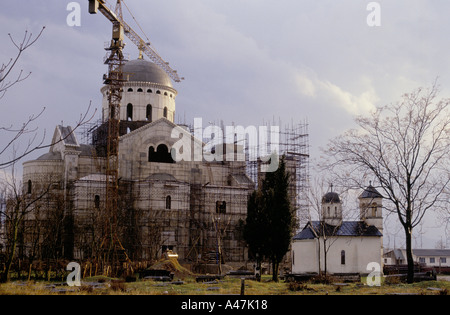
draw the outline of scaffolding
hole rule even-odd
[[[119,219],[121,226],[117,231],[126,235],[122,242],[131,260],[136,261],[154,260],[160,258],[166,249],[171,249],[177,252],[181,260],[185,263],[212,267],[231,262],[244,263],[248,258],[246,246],[242,236],[242,229],[245,222],[248,196],[256,187],[265,174],[261,172],[261,158],[254,159],[255,153],[251,141],[226,143],[225,133],[222,153],[225,157],[223,161],[188,163],[183,168],[182,163],[171,164],[149,163],[143,159],[123,161],[122,167],[133,171],[125,176],[119,187]],[[298,224],[306,218],[307,208],[306,196],[309,182],[309,161],[308,124],[306,120],[302,123],[285,125],[266,122],[267,138],[266,148],[260,152],[269,152],[278,145],[279,155],[284,155],[291,180],[289,194],[296,211]],[[100,131],[104,123],[100,121],[85,126],[79,138],[86,142],[94,153],[95,147],[102,144]],[[226,160],[226,152],[232,148],[236,158],[239,153],[244,153],[245,160]],[[96,181],[92,181],[87,188],[87,195],[99,194]],[[93,155],[91,159],[93,173],[96,168],[96,159],[103,163],[104,157],[100,158]],[[194,136],[195,131],[191,125],[181,126]],[[197,272],[218,272],[214,269],[196,269]],[[94,201],[90,200],[90,209],[95,209]],[[200,139],[205,143],[212,139]]]
[[[284,156],[286,161],[286,168],[290,175],[289,195],[290,193],[291,203],[296,210],[297,222],[297,226],[302,226],[308,219],[308,208],[309,206],[307,198],[309,190],[309,140],[308,123],[306,119],[302,122],[298,123],[283,124],[280,119],[277,124],[275,121],[267,122],[263,122],[263,126],[265,126],[268,133],[267,137],[266,148],[262,151],[269,153],[278,146],[278,157]],[[247,167],[247,174],[258,186],[264,177],[264,172],[261,171],[261,165],[266,164],[259,155],[257,159],[249,159],[253,155],[252,150],[256,150],[256,148],[249,146],[248,141],[245,147],[245,151]]]

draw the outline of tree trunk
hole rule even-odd
[[[326,239],[324,239],[324,274],[327,275],[327,252],[326,243]]]
[[[256,260],[256,268],[258,272],[256,274],[256,280],[259,282],[261,282],[261,261],[258,256]]]
[[[320,238],[319,236],[317,240],[318,246],[318,274],[320,275],[322,274],[321,261],[321,250],[320,246],[321,240],[320,242]]]
[[[18,232],[19,222],[15,221],[14,224],[13,236],[10,253],[7,261],[5,271],[0,280],[0,282],[5,283],[9,281],[10,280],[10,276],[9,275],[14,258],[17,245],[17,238]]]
[[[272,279],[274,282],[278,282],[279,281],[278,278],[278,273],[279,261],[278,263],[276,259],[273,259],[272,262],[273,275]]]
[[[413,283],[414,281],[414,262],[412,252],[412,233],[411,228],[407,225],[405,226],[404,227],[405,231],[406,243],[406,247],[407,263],[408,267],[407,274],[407,282],[409,283]]]

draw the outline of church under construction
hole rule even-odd
[[[50,187],[49,191],[26,217],[19,247],[22,255],[39,259],[61,257],[83,261],[100,256],[105,247],[105,241],[115,239],[130,261],[158,259],[167,249],[176,252],[180,262],[188,264],[215,263],[219,260],[228,264],[238,266],[249,260],[247,247],[242,234],[246,218],[248,196],[256,187],[261,176],[261,160],[249,158],[251,149],[247,140],[244,145],[236,141],[207,148],[203,139],[196,137],[196,129],[175,123],[175,102],[177,94],[170,77],[156,64],[141,57],[123,63],[124,80],[118,116],[120,120],[117,156],[109,157],[107,153],[108,120],[111,116],[109,102],[110,90],[107,83],[102,88],[102,119],[97,123],[86,124],[81,132],[74,132],[70,126],[56,126],[49,151],[36,159],[23,163],[23,182],[25,194],[31,197]],[[287,168],[291,174],[291,199],[300,217],[303,204],[302,197],[307,186],[308,168],[308,141],[307,122],[279,128],[279,153],[286,156]],[[108,183],[111,179],[107,171],[110,158],[117,159],[118,168],[117,181],[117,209],[113,221],[105,219],[111,216],[106,207]],[[172,137],[175,129],[186,141],[201,148],[202,158],[178,160],[173,152],[179,137]],[[104,231],[113,231],[114,235],[106,240]],[[207,154],[213,154],[215,158],[208,158]]]
[[[179,254],[179,261],[194,262],[215,260],[220,246],[223,261],[230,263],[241,263],[248,260],[246,245],[242,237],[242,230],[246,217],[248,196],[255,188],[258,178],[259,162],[244,160],[232,159],[227,162],[225,150],[231,145],[224,145],[223,159],[175,162],[170,152],[177,139],[172,137],[172,131],[179,126],[174,123],[176,91],[167,75],[151,62],[143,59],[126,62],[123,73],[131,73],[124,87],[123,102],[120,112],[121,127],[119,147],[119,207],[117,231],[121,242],[131,260],[149,260],[157,258],[168,248]],[[39,240],[33,239],[32,234],[28,235],[24,252],[46,252],[40,246],[46,246],[46,240],[53,240],[49,246],[61,247],[57,249],[64,257],[82,260],[90,258],[100,250],[107,176],[105,172],[106,158],[104,150],[106,121],[84,128],[84,138],[89,143],[80,143],[77,136],[69,126],[57,126],[54,131],[53,144],[49,151],[36,159],[23,163],[23,180],[26,192],[30,195],[52,183],[52,192],[36,210],[41,212],[28,217],[28,225],[33,226],[33,220],[49,221],[51,215],[58,217],[62,223],[59,237],[49,238],[41,235]],[[286,128],[285,138],[296,138],[302,142],[286,144],[285,149],[294,178],[292,185],[292,200],[298,204],[300,191],[305,184],[306,167],[305,163],[307,146],[307,134]],[[108,117],[107,86],[101,89],[103,96],[103,117]],[[249,151],[245,147],[234,145],[234,153]],[[189,128],[182,126],[182,130],[195,141],[199,141],[189,132]],[[58,216],[53,211],[61,211]]]

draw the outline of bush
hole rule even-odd
[[[118,291],[122,292],[126,291],[126,289],[125,284],[123,280],[112,280],[111,283],[111,289],[114,291]]]
[[[336,280],[333,276],[326,274],[320,274],[322,275],[318,275],[311,278],[310,282],[314,284],[331,284],[335,282],[336,282]]]
[[[309,288],[307,285],[307,284],[299,282],[293,281],[294,282],[289,282],[288,289],[291,291],[316,291],[312,288]]]

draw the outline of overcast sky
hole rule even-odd
[[[322,148],[331,139],[354,125],[354,115],[367,114],[376,107],[398,101],[401,95],[421,86],[429,87],[438,76],[442,91],[440,97],[450,97],[449,18],[450,2],[442,0],[412,0],[378,1],[381,9],[381,25],[370,27],[367,23],[369,1],[353,0],[125,0],[128,6],[158,52],[185,80],[173,86],[178,90],[177,105],[177,121],[192,123],[194,117],[202,117],[205,125],[210,121],[257,126],[268,120],[299,123],[308,119],[312,159],[318,159]],[[111,24],[102,14],[90,15],[87,9],[87,0],[76,1],[81,5],[81,27],[67,26],[67,5],[72,1],[58,0],[2,0],[0,11],[0,62],[5,62],[16,54],[7,33],[20,40],[26,30],[37,34],[43,26],[47,26],[41,38],[23,57],[16,68],[32,73],[30,78],[9,90],[0,103],[0,126],[18,125],[31,114],[46,109],[39,121],[41,133],[45,129],[50,139],[56,124],[73,125],[86,110],[91,100],[95,108],[100,109],[102,77],[108,68],[103,64],[104,43],[110,40]],[[128,40],[126,50],[132,60],[138,57],[138,49]],[[137,32],[138,28],[124,7],[125,18]],[[436,222],[430,218],[426,223],[429,228],[435,226]],[[434,247],[435,233],[429,247]],[[2,135],[1,144],[8,140]]]

